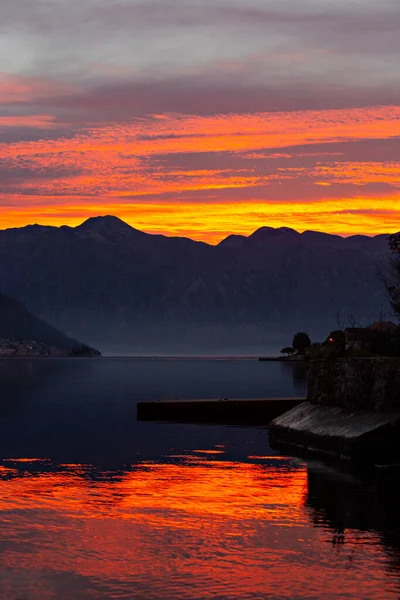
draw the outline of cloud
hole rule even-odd
[[[378,89],[375,85],[340,87],[323,83],[317,84],[302,83],[258,85],[244,81],[234,82],[221,77],[219,81],[199,76],[181,78],[168,81],[136,82],[117,82],[87,89],[84,93],[60,97],[49,102],[44,98],[41,102],[46,109],[50,103],[57,112],[69,111],[71,121],[84,122],[125,121],[129,118],[164,113],[192,114],[208,115],[259,112],[339,109],[363,106],[397,104],[399,89],[393,86]]]
[[[29,117],[42,114],[60,125],[61,136],[65,126],[74,129],[117,122],[124,123],[133,119],[165,114],[200,115],[204,116],[299,111],[310,110],[321,111],[384,105],[397,105],[400,91],[395,86],[377,87],[373,82],[368,86],[337,87],[323,82],[315,85],[299,81],[289,83],[261,85],[236,78],[236,82],[225,78],[188,77],[167,81],[116,81],[96,86],[79,84],[72,86],[56,80],[18,77],[14,78],[0,78],[0,117]],[[157,134],[174,136],[174,132],[163,133]],[[8,86],[5,91],[2,84],[5,80]],[[25,134],[21,128],[21,140]],[[148,135],[157,135],[152,131]]]
[[[326,206],[336,206],[328,213],[342,233],[346,231],[343,218],[334,216],[345,213],[364,198],[366,209],[397,210],[400,162],[387,159],[398,146],[400,137],[400,106],[329,111],[314,111],[207,116],[163,115],[79,130],[70,136],[5,144],[0,147],[0,159],[3,171],[3,184],[0,204],[6,207],[16,202],[21,207],[25,197],[25,208],[12,216],[15,223],[32,216],[31,203],[41,205],[46,222],[53,222],[55,214],[64,214],[67,222],[75,222],[81,211],[115,212],[139,226],[143,223],[152,231],[160,218],[160,226],[166,228],[169,222],[156,216],[162,211],[176,215],[190,213],[194,234],[199,235],[194,219],[203,224],[200,214],[206,206],[222,206],[221,215],[234,213],[233,204],[248,205],[237,210],[249,220],[241,225],[247,232],[254,221],[252,214],[264,214],[275,223],[278,218],[287,220],[292,209],[291,219],[301,225],[308,218],[317,219],[318,214],[328,214]],[[355,221],[348,220],[348,232],[354,232]],[[372,159],[374,148],[382,146],[381,153]],[[223,225],[212,210],[220,232]],[[375,227],[379,232],[383,226],[375,218]],[[181,220],[185,231],[191,225]],[[133,221],[139,215],[139,224]]]
[[[206,115],[277,111],[320,110],[397,104],[400,91],[398,72],[400,49],[397,39],[400,26],[400,4],[395,0],[338,1],[334,3],[323,0],[282,0],[278,3],[271,0],[167,0],[59,0],[52,2],[45,0],[0,0],[0,69],[6,72],[0,79],[0,105],[6,106],[9,116],[14,115],[16,107],[25,114],[52,114],[57,122],[74,127],[125,120],[151,114],[173,113]]]
[[[54,124],[55,118],[51,115],[21,115],[1,116],[0,114],[0,131],[4,128],[9,128],[13,127],[22,128],[35,128],[46,129],[54,127],[55,123]]]
[[[200,213],[208,205],[225,207],[221,213],[233,224],[235,202],[241,206],[236,218],[249,220],[240,224],[247,231],[257,218],[289,220],[289,204],[294,208],[293,219],[298,223],[317,223],[324,214],[340,232],[355,230],[359,198],[363,198],[369,221],[365,231],[382,230],[380,220],[398,203],[400,132],[400,84],[398,79],[400,8],[398,0],[303,0],[129,0],[0,0],[0,147],[1,175],[0,206],[9,207],[9,222],[21,223],[42,214],[47,223],[62,219],[75,223],[85,213],[118,211],[133,221],[137,213],[146,229],[162,227],[161,214],[187,217],[196,234],[206,224]],[[214,212],[208,227],[221,233],[223,225]],[[329,203],[337,201],[336,212]]]
[[[248,25],[265,30],[265,27],[292,27],[297,29],[306,26],[315,31],[315,35],[325,35],[327,29],[338,30],[345,34],[349,29],[352,34],[357,27],[361,34],[367,32],[396,32],[400,15],[400,11],[397,0],[387,0],[379,3],[375,0],[361,2],[338,0],[334,3],[317,0],[305,0],[301,5],[294,0],[280,0],[279,4],[271,0],[246,0],[232,0],[228,2],[223,0],[62,0],[51,3],[47,0],[36,0],[35,4],[27,0],[15,0],[11,3],[6,0],[1,0],[0,4],[2,11],[1,29],[11,28],[29,30],[44,34],[53,32],[57,35],[64,32],[78,31],[81,27],[87,36],[90,31],[95,37],[100,36],[104,28],[111,32],[121,33],[127,30],[149,28],[168,29],[180,26],[189,27],[210,26],[214,24],[244,28]]]
[[[56,2],[23,0],[0,0],[1,20],[0,27],[4,40],[4,70],[9,70],[11,61],[20,72],[39,75],[62,74],[70,81],[76,78],[97,82],[120,77],[132,83],[146,80],[171,81],[190,75],[194,77],[212,73],[230,78],[233,85],[235,74],[240,72],[245,78],[262,87],[267,81],[275,84],[296,80],[354,85],[355,81],[366,86],[373,81],[395,86],[397,82],[397,67],[400,50],[397,41],[400,19],[400,7],[397,1],[330,2],[313,0],[282,0],[278,3],[271,0],[239,0],[228,2],[220,0],[121,0],[117,2],[102,0],[60,0]]]

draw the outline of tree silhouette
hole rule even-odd
[[[286,347],[281,350],[281,353],[288,356],[294,353],[294,351],[292,347]]]
[[[346,350],[346,336],[344,332],[340,330],[335,330],[331,332],[323,343],[323,347],[329,348],[330,355],[343,356]]]
[[[299,332],[297,333],[296,333],[293,339],[293,343],[292,344],[293,350],[299,354],[305,354],[305,351],[311,347],[311,341],[309,335],[305,332]]]

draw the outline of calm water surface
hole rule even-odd
[[[323,599],[398,599],[400,595],[400,521],[395,488],[376,486],[336,472],[319,464],[281,456],[269,448],[266,428],[258,428],[140,423],[136,422],[136,403],[139,399],[212,397],[255,397],[305,394],[304,373],[299,365],[245,361],[103,360],[66,360],[0,361],[0,598],[6,600],[75,600],[98,599],[188,600]]]

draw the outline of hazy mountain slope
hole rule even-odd
[[[32,314],[20,303],[3,294],[0,294],[0,338],[16,338],[22,340],[34,341],[66,350],[82,346],[78,341],[68,337]]]
[[[238,339],[239,331],[263,331],[264,338],[269,333],[301,327],[319,332],[335,324],[339,314],[342,320],[352,315],[361,321],[376,319],[387,301],[377,275],[377,266],[387,254],[387,236],[343,238],[315,232],[298,233],[288,228],[262,228],[250,236],[231,236],[216,247],[186,239],[149,235],[134,229],[114,217],[98,217],[76,228],[57,228],[33,226],[0,232],[0,279],[2,290],[24,302],[30,310],[75,336],[80,332],[90,341],[111,339],[140,344],[150,341],[155,345],[173,337],[186,337],[189,343],[196,328],[210,342],[222,334],[217,325]]]

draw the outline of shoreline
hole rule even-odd
[[[257,359],[261,362],[303,362],[306,358],[303,356],[281,357],[283,356],[271,357],[267,357],[260,357]]]
[[[201,355],[197,356],[167,355],[114,355],[108,355],[104,354],[100,356],[38,356],[0,356],[0,360],[9,360],[13,361],[22,360],[98,360],[106,359],[109,360],[142,360],[185,361],[247,361],[270,362],[304,362],[303,357],[299,358],[270,357],[248,356],[229,356]]]

